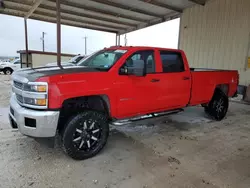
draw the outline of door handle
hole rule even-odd
[[[184,75],[183,80],[190,80],[190,77],[186,76],[185,77]]]
[[[159,82],[161,80],[159,79],[152,79],[151,82]]]

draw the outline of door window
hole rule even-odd
[[[174,72],[183,72],[184,70],[184,66],[181,54],[177,52],[161,51],[160,50],[160,55],[162,63],[162,66],[163,72],[169,73]]]
[[[154,56],[155,55],[151,54],[147,57],[146,62],[146,73],[154,73],[155,71],[155,65]]]
[[[136,60],[143,60],[145,63],[146,69],[146,73],[153,73],[155,72],[155,68],[154,51],[152,50],[148,50],[144,51],[140,51],[136,52],[129,57],[121,68],[129,67],[133,67],[133,62]]]

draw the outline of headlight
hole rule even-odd
[[[43,82],[29,82],[29,83],[24,85],[24,91],[37,92],[47,92],[47,83]]]
[[[28,83],[23,85],[22,98],[23,96],[23,105],[28,107],[40,109],[46,109],[48,106],[48,84],[45,82],[28,82]]]

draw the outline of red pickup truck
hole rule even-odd
[[[184,52],[180,50],[150,47],[119,47],[112,47],[101,50],[80,61],[77,66],[67,67],[60,67],[56,66],[25,69],[17,71],[12,75],[13,83],[12,88],[13,92],[10,102],[10,113],[9,111],[10,122],[13,128],[18,128],[22,134],[33,137],[54,137],[58,134],[61,135],[63,147],[66,153],[74,159],[84,159],[92,157],[102,150],[106,143],[109,133],[109,125],[111,122],[153,114],[177,111],[185,107],[197,105],[201,104],[205,108],[205,112],[216,120],[222,120],[225,116],[227,112],[229,103],[228,98],[233,96],[236,92],[239,79],[238,71],[224,70],[198,69],[189,68],[188,62]]]

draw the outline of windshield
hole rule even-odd
[[[126,53],[128,51],[126,50],[102,50],[80,61],[77,65],[80,66],[84,66],[91,67],[95,68],[108,69],[120,59],[122,55]]]
[[[20,59],[14,59],[14,60],[9,63],[11,63],[16,64],[20,62]]]
[[[77,64],[78,62],[84,58],[84,56],[75,56],[69,60],[69,63]]]

